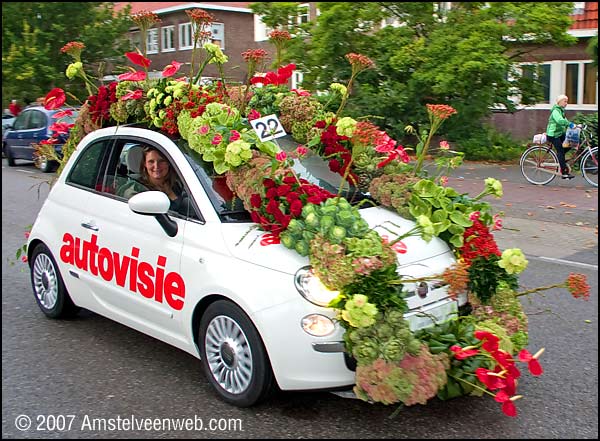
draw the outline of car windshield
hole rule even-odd
[[[242,201],[230,191],[225,181],[225,176],[217,174],[214,170],[212,163],[204,161],[199,153],[190,148],[186,140],[180,139],[175,142],[183,152],[205,190],[215,209],[223,221],[250,222],[250,216],[244,207]],[[313,154],[302,159],[294,161],[293,169],[299,177],[304,178],[312,184],[317,185],[334,194],[338,193],[343,179],[340,175],[329,170],[327,162],[318,156]],[[356,205],[360,203],[359,208],[365,208],[378,204],[367,194],[362,192],[355,187],[345,183],[340,194],[347,199],[351,204]],[[278,143],[283,151],[292,152],[298,145],[285,140]]]

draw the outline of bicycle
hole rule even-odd
[[[528,143],[526,149],[520,159],[520,169],[522,174],[527,181],[536,185],[544,185],[549,183],[554,179],[561,174],[557,155],[551,142],[540,143],[535,142],[533,143]],[[591,141],[591,134],[587,132],[587,125],[579,126],[581,128],[579,144],[572,149],[571,157],[566,160],[569,172],[578,164],[583,177],[589,184],[598,187],[598,146],[592,146]]]

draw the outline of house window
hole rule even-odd
[[[572,14],[575,15],[583,14],[585,10],[585,2],[573,2],[573,9],[574,7]]]
[[[223,50],[225,49],[224,42],[224,24],[222,23],[213,23],[212,26],[211,30],[212,34],[211,38],[211,42],[217,45]]]
[[[546,104],[550,103],[550,76],[551,64],[531,65],[526,64],[521,66],[522,72],[522,77],[534,80],[534,79],[541,83],[543,91],[543,99],[538,103],[542,104]]]
[[[193,42],[192,23],[184,23],[179,25],[179,49],[182,50],[193,49]]]
[[[584,63],[584,76],[583,99],[583,104],[597,104],[597,76],[598,72],[597,67],[592,65],[592,63]]]
[[[158,53],[159,49],[158,34],[158,29],[154,28],[156,29],[150,29],[147,31],[146,46],[147,50],[147,54],[153,54]]]
[[[566,63],[565,82],[565,93],[569,98],[570,103],[577,104],[597,104],[597,68],[590,63],[579,62],[577,63]]]
[[[135,31],[130,34],[130,41],[132,49],[141,48],[141,34],[139,31]]]
[[[298,6],[298,24],[304,24],[309,22],[310,20],[310,14],[309,5],[310,4],[306,3]]]
[[[310,19],[310,7],[308,3],[304,3],[297,6],[297,13],[288,17],[288,30],[291,32],[295,31],[295,28],[300,25],[307,23],[309,23]]]
[[[170,52],[175,50],[174,41],[174,26],[166,26],[161,28],[162,38],[162,52]]]

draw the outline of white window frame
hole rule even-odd
[[[148,29],[146,37],[146,54],[157,54],[159,51],[159,32],[158,28],[151,28],[153,29]]]
[[[171,52],[175,51],[175,44],[174,40],[175,32],[175,26],[171,25],[172,26],[165,26],[161,28],[161,36],[162,52]]]
[[[567,84],[567,65],[577,65],[577,76],[578,80],[576,96],[569,96],[569,108],[575,107],[579,109],[597,109],[598,103],[598,81],[596,77],[595,90],[595,103],[591,104],[583,104],[585,77],[585,65],[593,62],[590,60],[569,60],[563,62],[562,73],[562,93],[565,93]]]
[[[189,50],[193,49],[193,23],[189,22],[179,24],[179,50]]]
[[[585,65],[590,64],[592,60],[547,60],[539,64],[550,64],[550,103],[540,103],[529,106],[519,105],[520,101],[519,96],[515,95],[508,97],[516,103],[519,109],[528,108],[532,109],[549,110],[555,104],[554,100],[558,95],[566,93],[567,70],[567,65],[578,64],[578,73],[577,96],[569,96],[568,110],[577,111],[598,110],[598,82],[596,77],[595,90],[595,94],[596,104],[583,104],[585,70]],[[522,72],[519,66],[535,64],[537,63],[518,63],[517,69]]]
[[[225,50],[225,27],[224,23],[212,23],[211,30],[212,35],[214,36],[215,32],[215,26],[218,30],[219,27],[221,31],[220,45],[221,50]]]

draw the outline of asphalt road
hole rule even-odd
[[[12,439],[37,438],[240,438],[459,439],[598,439],[598,293],[597,260],[597,190],[588,193],[576,183],[543,188],[525,186],[522,190],[531,198],[555,205],[555,209],[541,208],[532,202],[515,202],[511,181],[505,181],[505,197],[496,203],[506,211],[505,224],[508,228],[520,227],[520,231],[506,230],[497,238],[501,249],[511,240],[516,240],[531,262],[519,281],[527,289],[563,280],[571,271],[586,274],[593,294],[589,302],[573,300],[565,291],[552,290],[522,299],[529,318],[531,352],[546,348],[541,360],[545,374],[535,378],[525,371],[518,390],[524,397],[516,402],[519,414],[515,419],[506,417],[491,397],[464,397],[450,401],[430,400],[426,406],[417,405],[398,409],[394,406],[374,405],[321,392],[301,393],[278,393],[267,403],[248,409],[234,408],[216,399],[194,357],[88,311],[71,321],[47,320],[35,305],[25,264],[9,265],[16,249],[24,243],[23,230],[32,223],[48,191],[43,175],[28,165],[8,169],[3,160],[2,179],[2,437]],[[506,173],[500,168],[468,165],[451,181],[464,184],[464,192],[477,191],[477,174]],[[193,426],[185,430],[161,427],[126,428],[125,420],[139,424],[156,419],[183,419]],[[560,244],[559,229],[575,240]],[[579,209],[561,206],[560,201],[582,208],[589,198],[591,207]],[[543,248],[527,235],[537,235],[547,245]],[[560,210],[564,223],[553,220]],[[584,237],[596,244],[584,244]],[[121,431],[110,427],[119,423]]]

